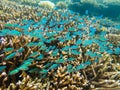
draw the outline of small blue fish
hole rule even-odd
[[[39,23],[35,23],[31,26],[35,27],[33,28],[37,28],[41,25]]]
[[[23,29],[25,35],[25,32],[27,34],[28,29],[29,31],[30,25],[28,24],[25,25],[20,27]]]
[[[45,52],[49,52],[50,50],[48,47],[45,51]]]
[[[117,28],[116,29],[120,30],[120,25],[117,25],[113,27]]]
[[[24,67],[26,66],[26,68],[28,68],[27,65],[28,66],[32,64],[32,62],[28,61],[26,61],[23,63],[22,64],[19,68]]]
[[[76,68],[72,67],[72,68],[67,70],[68,73],[76,72],[78,70]]]
[[[73,65],[69,64],[68,63],[67,70],[68,70],[72,69]]]
[[[103,36],[99,36],[98,39],[101,41],[107,41],[108,39]]]
[[[109,49],[108,48],[107,46],[103,46],[101,45],[99,49],[99,52],[104,52]]]
[[[43,17],[40,21],[41,24],[46,24],[47,20],[47,17]]]
[[[50,39],[46,39],[45,43],[51,43],[52,40]]]
[[[39,72],[39,69],[38,68],[34,68],[28,71],[30,73]]]
[[[71,46],[66,46],[61,49],[64,51],[69,51],[70,47]]]
[[[0,66],[0,72],[2,72],[6,67],[7,66]]]
[[[53,46],[52,45],[51,50],[53,50],[57,47],[55,46]]]
[[[101,15],[96,18],[101,19],[102,19],[103,15],[104,14]]]
[[[59,50],[58,49],[54,49],[56,50],[53,50],[52,55],[53,56],[57,56]]]
[[[89,36],[94,36],[96,32],[96,29],[94,27],[90,27],[90,31]]]
[[[22,35],[22,33],[16,30],[13,30],[9,31],[8,35],[17,36],[18,36]]]
[[[39,43],[34,42],[31,42],[26,45],[29,47],[35,46]]]
[[[69,48],[73,49],[77,49],[79,47],[77,45],[73,45]]]
[[[29,70],[28,66],[32,63],[28,64],[29,62],[26,64],[21,65],[18,69],[21,70],[25,70],[23,71]]]
[[[45,55],[41,54],[35,59],[40,60],[41,60],[45,57],[43,56]]]
[[[91,40],[84,40],[83,42],[83,46],[86,46],[94,44],[93,43],[93,41]]]
[[[9,34],[10,30],[8,29],[3,29],[0,31],[1,33],[0,37],[1,36],[5,36]]]
[[[13,24],[7,23],[9,24],[5,24],[5,27],[16,27],[20,25],[18,24]]]
[[[37,15],[38,17],[43,15],[41,14],[43,13],[38,12]]]
[[[120,47],[117,47],[115,48],[114,49],[115,54],[120,55]]]
[[[8,60],[14,57],[15,55],[16,57],[16,52],[14,52],[5,57],[5,60]]]
[[[25,18],[22,22],[22,24],[26,24],[30,25],[34,23],[36,23],[32,20],[25,20]]]
[[[79,24],[77,27],[79,29],[81,29],[85,26],[83,24]]]
[[[48,48],[44,45],[40,47],[39,50],[46,50]]]
[[[35,42],[31,42],[27,44],[28,47],[39,46],[40,46],[44,45],[44,42],[37,42],[39,43]]]
[[[95,59],[94,62],[96,62],[96,63],[100,61],[97,59]]]
[[[54,64],[50,62],[46,63],[48,64],[45,64],[43,68],[48,68],[52,65]]]
[[[83,34],[82,31],[76,31],[72,33],[75,35],[79,35],[81,38]]]
[[[73,27],[70,28],[68,28],[68,31],[75,31],[77,29]]]
[[[88,66],[89,65],[91,65],[91,62],[90,61],[86,61],[84,64]]]
[[[24,48],[22,47],[17,50],[18,53],[22,53],[24,50]]]
[[[61,42],[65,42],[67,40],[64,38],[60,37],[58,40]]]
[[[4,48],[5,53],[6,52],[13,51],[15,49],[13,48]]]
[[[77,40],[76,43],[76,45],[80,45],[82,42],[82,40]]]
[[[18,73],[20,70],[17,68],[9,72],[9,75],[13,75]]]
[[[84,23],[82,22],[86,22],[81,18],[79,18],[79,22]]]
[[[88,15],[89,11],[87,10],[85,10],[85,14]]]
[[[85,55],[88,55],[93,58],[96,57],[100,57],[100,55],[94,52],[93,54],[93,52],[89,50],[89,51],[86,52]]]
[[[29,58],[25,60],[22,64],[28,63],[29,62],[30,63],[34,61],[36,59],[30,58]]]
[[[99,33],[101,36],[104,36],[108,33],[105,31],[103,31]]]
[[[60,65],[58,64],[54,64],[48,68],[50,69],[48,70],[51,70],[56,68]]]
[[[113,54],[113,50],[107,50],[106,52],[109,54]]]
[[[61,59],[56,60],[56,63],[62,63],[66,62],[63,58],[59,58]]]
[[[43,69],[39,72],[42,74],[44,74],[48,73],[49,70],[45,69]]]
[[[110,43],[108,46],[109,48],[113,48],[113,44]]]
[[[52,20],[49,24],[49,27],[51,27],[55,25],[55,24]]]
[[[72,58],[68,58],[68,61],[74,61],[76,59],[74,58],[70,57]]]
[[[77,50],[71,50],[71,53],[75,55],[77,55],[82,54]]]
[[[77,71],[78,70],[86,68],[86,65],[83,63],[79,64],[81,65],[76,66]]]
[[[39,52],[33,52],[32,55],[31,53],[29,57],[34,57],[38,56]]]
[[[89,50],[89,51],[86,52],[85,55],[89,55],[93,54],[93,52]]]

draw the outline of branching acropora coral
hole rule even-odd
[[[0,32],[0,45],[1,43],[0,49],[1,51],[0,56],[1,60],[0,63],[0,67],[1,75],[4,71],[6,73],[5,76],[8,79],[5,79],[7,84],[19,82],[18,81],[22,77],[20,77],[24,72],[29,75],[39,75],[42,79],[48,77],[50,83],[49,88],[60,89],[66,89],[67,84],[71,90],[87,89],[94,88],[90,85],[99,87],[97,80],[104,84],[105,80],[104,79],[105,72],[108,72],[110,67],[112,72],[119,71],[119,66],[118,61],[120,53],[120,49],[119,45],[114,45],[109,42],[109,38],[105,38],[110,32],[99,30],[98,26],[103,27],[103,26],[99,24],[97,20],[100,20],[100,17],[96,17],[92,18],[88,16],[81,16],[77,13],[75,13],[69,10],[50,11],[46,11],[42,10],[41,12],[32,10],[30,9],[35,15],[38,20],[31,18],[32,16],[24,18],[17,23],[12,23],[9,21],[4,24],[4,28]],[[112,80],[116,80],[116,78],[112,78],[111,73],[108,78],[108,83]],[[23,15],[25,14],[29,15],[25,10]],[[111,62],[114,62],[118,65],[116,66]],[[4,82],[4,79],[0,78],[3,82]],[[119,85],[119,81],[116,85],[117,86]],[[117,79],[120,77],[117,75]],[[22,78],[24,81],[24,76]],[[9,81],[11,78],[11,82]],[[4,84],[6,83],[2,83],[2,85]]]

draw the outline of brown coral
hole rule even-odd
[[[64,66],[63,68],[61,65],[61,68],[60,66],[55,74],[52,74],[53,79],[52,77],[50,80],[50,90],[54,90],[58,89],[63,90],[69,90],[67,89],[72,90],[81,90],[87,88],[88,85],[89,87],[89,81],[86,79],[84,77],[80,72],[70,73],[66,72],[66,67]]]

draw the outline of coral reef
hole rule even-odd
[[[30,77],[27,75],[25,76],[24,76],[22,81],[19,80],[16,84],[12,83],[8,86],[7,90],[19,90],[17,89],[22,90],[39,90],[37,89],[42,90],[47,90],[47,86],[49,82],[46,81],[48,80],[44,81],[43,81],[39,78],[34,78],[34,79]]]
[[[0,8],[2,13],[0,16],[1,21],[0,22],[0,79],[1,83],[0,84],[0,89],[5,89],[7,88],[11,90],[17,89],[32,90],[36,90],[36,88],[42,90],[46,89],[49,90],[58,90],[56,89],[65,90],[86,90],[98,88],[109,88],[118,87],[120,84],[120,76],[119,72],[120,70],[120,43],[118,39],[117,43],[112,43],[111,38],[118,38],[108,31],[113,29],[117,30],[119,29],[119,25],[110,26],[112,25],[106,25],[104,19],[103,21],[102,16],[98,17],[90,17],[86,15],[81,16],[81,15],[70,10],[49,10],[41,8],[35,8],[35,7],[19,5],[15,3],[5,3],[1,1]],[[13,14],[9,13],[13,11]]]
[[[74,2],[74,0],[73,1],[73,3],[70,3],[68,6],[69,9],[74,11],[77,12],[78,12],[83,15],[85,14],[86,10],[89,11],[89,15],[96,15],[97,16],[102,14],[104,17],[107,17],[113,20],[120,22],[120,17],[119,19],[120,14],[119,9],[120,11],[120,1],[118,0],[81,0],[78,2]]]
[[[20,76],[21,77],[24,79],[17,81],[19,82],[13,83],[9,83],[11,84],[7,87],[6,85],[7,88],[4,88],[4,86],[2,86],[1,85],[0,90],[7,90],[5,89],[10,90],[48,90],[49,81],[48,83],[47,81],[49,80],[45,79],[43,80],[39,78],[38,77],[40,76],[36,77],[30,77],[27,73],[23,72]]]
[[[80,0],[81,3],[88,3],[97,5],[98,4],[96,0]]]
[[[103,3],[109,5],[120,5],[120,1],[118,0],[102,0]]]
[[[41,1],[38,3],[40,7],[49,8],[47,9],[52,9],[56,6],[55,5],[53,2],[49,1]]]
[[[20,3],[18,4],[27,5],[34,6],[38,6],[38,4],[40,0],[11,0],[9,1]]]
[[[71,73],[67,73],[66,71],[67,67],[63,66],[65,67],[59,67],[56,73],[57,74],[53,74],[53,79],[50,80],[50,88],[48,89],[53,90],[59,89],[62,90],[78,90],[87,89],[87,88],[89,85],[89,81],[79,72]]]
[[[56,3],[56,7],[62,9],[66,9],[67,8],[67,4],[65,2],[61,1],[60,1]]]
[[[108,34],[107,37],[112,44],[116,45],[120,44],[120,33],[119,35],[113,34]]]

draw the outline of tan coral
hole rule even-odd
[[[53,9],[55,6],[55,4],[50,1],[40,1],[39,4],[39,6],[50,9]]]
[[[8,86],[7,90],[14,90],[18,89],[21,90],[46,90],[48,84],[47,80],[48,81],[47,79],[45,80],[44,81],[38,78],[31,78],[30,76],[26,75],[25,75],[23,79],[23,80],[20,81],[20,79],[16,84],[12,83]]]
[[[61,1],[60,1],[58,2],[57,2],[56,6],[61,9],[66,9],[67,8],[67,4],[65,2]]]
[[[66,72],[65,69],[66,71],[66,67],[62,67],[62,66],[58,68],[57,73],[52,77],[54,78],[50,80],[50,90],[56,89],[54,90],[58,89],[63,90],[65,90],[69,89],[70,90],[82,90],[83,87],[88,85],[88,81],[86,80],[85,80],[84,76],[81,75],[80,72],[72,73],[71,74]],[[67,89],[66,88],[67,86]]]
[[[109,40],[109,41],[115,45],[120,44],[120,35],[118,34],[119,35],[115,34],[109,34],[106,36]]]

